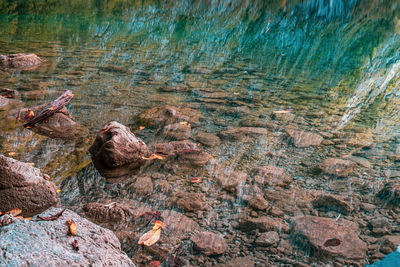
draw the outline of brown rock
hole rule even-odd
[[[45,175],[37,168],[25,163],[0,155],[0,211],[5,212],[14,208],[18,208],[22,210],[22,216],[29,217],[39,213],[58,203],[55,184],[47,180]]]
[[[240,222],[239,223],[239,228],[244,231],[251,231],[257,229],[264,232],[269,231],[286,232],[284,233],[288,232],[289,228],[287,224],[287,223],[280,219],[266,216],[260,216],[262,217],[254,218],[248,217],[242,218]]]
[[[6,88],[0,88],[0,96],[2,96],[9,99],[18,99],[20,98],[20,94],[17,90]]]
[[[303,216],[301,217],[295,217],[293,220],[292,234],[297,241],[306,247],[310,246],[318,253],[325,256],[340,257],[354,260],[366,258],[367,246],[362,240],[360,240],[354,229],[356,226],[351,222],[345,220],[337,221],[334,219],[311,216]],[[326,241],[332,239],[337,239],[339,244],[331,246]]]
[[[382,235],[389,234],[392,230],[392,225],[390,221],[387,218],[383,217],[376,217],[369,221],[368,225],[374,234],[378,235]]]
[[[255,262],[253,261],[251,256],[249,256],[245,257],[235,258],[224,264],[220,264],[216,266],[220,267],[253,267],[255,264]]]
[[[400,244],[400,235],[386,235],[381,238],[381,249],[380,249],[382,252],[387,254],[392,252],[395,251]]]
[[[126,174],[133,170],[137,169],[144,163],[142,157],[145,157],[149,153],[146,144],[141,139],[136,137],[127,127],[117,122],[113,121],[104,126],[102,130],[100,130],[94,142],[89,150],[91,154],[94,165],[104,177],[108,178],[121,176]]]
[[[223,172],[219,174],[218,174],[216,178],[218,183],[220,184],[222,188],[228,191],[233,193],[237,193],[239,192],[241,187],[245,184],[248,176],[246,172],[240,172],[232,171],[230,172]]]
[[[198,125],[200,121],[203,117],[199,110],[192,109],[187,107],[179,108],[171,106],[164,106],[160,107],[156,107],[148,110],[143,113],[139,116],[139,120],[141,124],[147,126],[152,127],[156,127],[162,125],[175,123],[181,121],[185,121],[191,123],[189,124]]]
[[[323,140],[323,137],[318,134],[310,132],[305,132],[300,130],[290,129],[290,128],[286,130],[286,131],[294,145],[299,148],[303,148],[311,146],[316,146],[320,145]]]
[[[153,193],[153,183],[151,178],[147,176],[139,176],[131,187],[134,192],[140,195],[146,195],[151,193],[152,191]]]
[[[279,240],[279,235],[277,232],[273,231],[269,231],[269,232],[260,233],[262,234],[257,238],[255,242],[257,246],[275,246],[278,244]]]
[[[373,143],[372,131],[371,131],[367,133],[356,133],[352,134],[347,138],[345,142],[347,145],[359,147],[368,147],[372,145]]]
[[[316,198],[312,203],[315,208],[325,211],[328,211],[333,210],[347,215],[348,214],[353,210],[353,207],[349,202],[345,201],[346,197],[327,194],[322,194],[316,197]]]
[[[20,101],[15,99],[11,99],[0,95],[0,111],[3,111],[10,110],[19,106],[21,106],[24,104]]]
[[[41,64],[41,63],[45,61],[39,57],[35,54],[31,53],[24,53],[20,54],[0,55],[0,67],[10,68],[23,69],[30,69],[35,67]]]
[[[172,199],[172,201],[176,206],[181,208],[185,210],[186,211],[196,211],[201,210],[206,208],[205,201],[205,196],[201,193],[196,193],[182,192],[183,191],[176,193]]]
[[[289,122],[294,120],[295,116],[293,113],[286,111],[278,110],[280,111],[273,111],[272,116],[274,119],[283,122]]]
[[[171,138],[178,140],[182,140],[189,139],[191,136],[191,126],[189,125],[185,125],[178,123],[173,123],[175,124],[170,124],[165,126],[163,130],[163,134]]]
[[[243,186],[240,191],[237,192],[240,197],[244,200],[248,202],[250,206],[256,209],[261,210],[266,210],[269,206],[269,205],[268,201],[264,199],[262,190],[256,186],[250,185],[246,185],[248,186]]]
[[[218,135],[222,138],[227,139],[238,141],[242,141],[246,139],[252,138],[265,137],[268,133],[267,129],[263,128],[253,127],[241,127],[239,128],[235,128],[220,132]]]
[[[195,140],[206,146],[212,147],[220,145],[220,141],[221,142],[219,137],[213,134],[208,133],[204,132],[200,132],[195,136]]]
[[[324,172],[328,174],[334,175],[342,177],[346,177],[351,173],[353,172],[355,167],[355,163],[351,161],[335,158],[326,158],[319,166],[320,169]]]
[[[387,182],[382,189],[378,192],[377,197],[381,199],[390,204],[400,204],[400,184],[392,182]]]
[[[217,255],[224,254],[228,248],[228,246],[224,238],[221,236],[217,234],[210,232],[202,232],[192,237],[192,241],[195,243],[195,247],[203,253],[208,256],[213,255]]]
[[[264,167],[257,168],[255,172],[256,174],[254,178],[255,182],[259,185],[266,185],[275,186],[286,187],[292,182],[292,178],[286,173],[284,169],[274,166],[262,166]]]

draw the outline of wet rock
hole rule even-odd
[[[226,130],[219,133],[218,135],[222,138],[230,140],[238,141],[242,141],[246,140],[250,138],[258,138],[265,137],[265,139],[268,133],[267,129],[263,128],[251,127],[242,127],[238,128],[235,128]]]
[[[183,191],[176,193],[172,199],[172,201],[176,206],[185,210],[186,211],[196,211],[201,210],[206,208],[205,197],[202,193],[196,193],[182,192]]]
[[[94,142],[89,149],[94,164],[101,174],[103,176],[108,178],[121,176],[141,167],[144,162],[142,158],[148,155],[148,149],[145,143],[131,132],[129,128],[117,122],[113,121],[104,126],[102,130],[98,133]]]
[[[248,176],[247,173],[243,172],[238,172],[234,171],[228,172],[223,171],[217,175],[216,179],[219,185],[224,189],[232,193],[237,193],[239,192],[241,187],[245,184]]]
[[[204,254],[209,256],[212,255],[217,255],[224,254],[228,248],[228,246],[224,238],[221,236],[217,234],[210,232],[202,232],[192,237],[192,241],[194,242],[196,248],[202,252]]]
[[[195,135],[195,140],[199,142],[203,145],[207,146],[212,147],[220,145],[220,141],[221,142],[219,137],[213,134],[208,133],[204,132],[198,132],[196,136]]]
[[[310,246],[313,252],[319,255],[324,256],[339,257],[347,259],[356,260],[364,259],[366,256],[367,248],[366,243],[360,240],[354,229],[358,227],[353,223],[345,220],[337,221],[334,219],[311,216],[294,217],[291,233],[296,242],[306,247]],[[331,239],[340,240],[337,242],[333,242],[339,245],[330,245],[326,241]]]
[[[162,125],[175,123],[180,121],[184,121],[188,122],[193,125],[198,125],[200,121],[203,117],[200,112],[201,111],[185,107],[181,108],[170,106],[163,106],[161,107],[156,107],[148,110],[143,113],[139,116],[139,120],[141,124],[150,127],[156,127]]]
[[[2,96],[9,99],[18,99],[20,98],[20,94],[17,90],[6,88],[0,88],[0,96]]]
[[[372,213],[373,213],[373,212],[377,207],[375,205],[368,203],[361,203],[360,206],[361,209],[367,212]]]
[[[273,111],[272,116],[273,119],[283,122],[290,122],[294,120],[295,116],[294,114],[289,111],[285,110],[280,110],[282,111]]]
[[[163,134],[166,136],[167,136],[176,140],[182,140],[189,139],[191,136],[191,126],[189,125],[185,125],[178,123],[173,123],[175,124],[170,124],[165,126],[163,130]]]
[[[322,193],[323,194],[318,195],[314,201],[312,203],[314,207],[320,210],[325,211],[331,211],[331,210],[339,212],[346,215],[353,211],[353,206],[347,201],[345,196],[340,196]]]
[[[371,131],[367,133],[355,133],[350,135],[345,141],[346,144],[350,146],[363,147],[368,147],[372,145],[373,143],[372,131]]]
[[[23,106],[23,103],[20,101],[15,99],[11,99],[0,95],[0,112],[10,110],[19,106]]]
[[[151,178],[147,176],[141,176],[137,177],[131,188],[134,192],[140,195],[145,195],[149,194],[154,191],[153,190],[154,186]]]
[[[289,227],[286,222],[280,219],[266,216],[262,216],[257,218],[246,217],[242,218],[239,223],[239,229],[243,231],[251,231],[257,229],[263,232],[271,231],[284,232],[288,232],[289,228]]]
[[[7,68],[12,68],[25,70],[26,69],[31,69],[41,64],[41,63],[45,61],[39,57],[35,54],[31,53],[24,53],[20,54],[0,55],[0,67]]]
[[[264,118],[251,118],[249,119],[247,118],[241,121],[240,121],[239,125],[241,126],[248,127],[257,127],[273,129],[277,127],[270,119],[271,118],[268,117]]]
[[[397,248],[400,244],[400,235],[385,235],[387,236],[383,236],[380,241],[381,244],[380,249],[383,253],[388,254],[396,250]]]
[[[18,221],[2,228],[0,232],[0,262],[8,266],[26,266],[27,263],[34,266],[41,266],[44,264],[52,266],[135,266],[125,253],[121,251],[120,244],[116,236],[110,231],[92,223],[69,210],[65,210],[62,216],[56,220],[52,221],[40,221],[30,220]],[[78,230],[77,235],[73,236],[68,234],[68,227],[66,223],[67,218],[72,220],[78,225]],[[53,208],[41,214],[41,216],[49,216],[57,213],[61,210]],[[74,249],[71,243],[76,240],[79,250]]]
[[[250,206],[256,209],[261,210],[266,210],[269,206],[269,205],[268,201],[264,199],[262,190],[256,186],[250,185],[246,185],[248,186],[243,186],[237,193],[243,200],[247,201]]]
[[[377,197],[381,199],[390,204],[400,204],[400,184],[392,182],[387,182],[382,189],[378,192]]]
[[[369,221],[368,225],[372,232],[377,235],[383,235],[388,234],[392,231],[392,227],[391,223],[387,218],[383,217],[376,217],[378,218],[373,218],[373,219]]]
[[[289,136],[290,139],[295,146],[299,148],[303,148],[313,146],[319,146],[324,139],[323,138],[323,137],[318,134],[310,132],[300,131],[302,130],[291,129],[290,128],[286,129],[286,131]]]
[[[58,203],[55,184],[47,180],[49,178],[45,174],[41,173],[40,169],[34,167],[28,164],[0,155],[0,211],[4,212],[14,208],[18,208],[22,210],[22,215],[28,217],[37,214]]]
[[[292,178],[286,173],[284,169],[274,166],[270,166],[266,166],[260,167],[255,170],[255,174],[254,179],[256,183],[257,184],[262,186],[266,185],[275,186],[286,187],[292,182]]]
[[[155,144],[151,146],[151,151],[155,153],[170,156],[176,156],[183,151],[198,150],[198,148],[196,144],[187,140],[182,140],[184,141],[174,141],[167,143],[163,143]]]
[[[326,158],[319,166],[320,169],[324,172],[328,174],[334,175],[342,177],[346,177],[355,170],[355,163],[351,161],[337,158]]]
[[[255,264],[255,262],[253,261],[251,256],[249,256],[245,257],[235,258],[231,260],[224,264],[220,264],[216,266],[218,267],[253,267]]]
[[[353,161],[354,162],[363,167],[367,168],[371,168],[372,165],[371,164],[368,160],[362,157],[352,156],[347,156],[349,157],[345,157],[344,159]]]
[[[257,246],[275,246],[278,244],[279,240],[279,235],[277,232],[273,231],[269,231],[269,232],[260,233],[262,234],[257,238],[255,242]]]
[[[100,67],[98,68],[102,71],[107,72],[124,73],[127,73],[128,71],[129,70],[121,66],[111,65],[105,65],[107,66]]]
[[[195,166],[203,166],[213,159],[213,157],[209,154],[201,150],[198,149],[194,151],[184,151],[178,152],[179,158],[183,163]]]

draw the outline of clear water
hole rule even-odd
[[[379,188],[387,171],[400,169],[400,164],[392,158],[399,154],[400,138],[399,44],[399,9],[395,1],[269,1],[166,1],[56,1],[0,1],[0,54],[33,52],[49,60],[39,68],[29,71],[5,70],[9,75],[0,80],[0,86],[19,90],[26,107],[50,101],[63,90],[70,89],[75,95],[68,108],[76,120],[88,128],[91,134],[87,142],[77,144],[43,137],[9,123],[1,123],[0,152],[20,160],[33,163],[50,175],[55,182],[59,183],[68,176],[74,176],[91,161],[87,150],[96,134],[107,121],[115,120],[128,126],[148,143],[164,141],[150,130],[139,133],[136,117],[148,108],[162,105],[187,106],[199,109],[206,118],[195,131],[216,133],[229,127],[238,127],[254,119],[268,121],[273,111],[292,109],[297,118],[291,123],[276,124],[274,137],[279,139],[287,125],[292,124],[304,130],[322,133],[332,139],[341,139],[353,133],[366,133],[372,135],[374,142],[371,154],[362,154],[372,163],[370,169],[364,168],[358,172],[360,183],[371,182],[368,186]],[[314,166],[328,156],[344,156],[354,153],[354,147],[341,146],[334,142],[318,148],[296,149],[289,144],[268,140],[257,140],[250,145],[226,142],[217,148],[203,148],[228,170],[248,170],[268,163],[284,167],[295,179],[295,187],[350,194],[357,191],[365,201],[374,195],[351,181],[340,190],[332,181],[323,180],[309,168],[304,168],[301,162],[308,161]],[[166,93],[165,87],[187,85],[190,90]],[[265,156],[270,152],[284,153],[285,158]],[[124,71],[106,71],[109,66],[118,66]],[[217,101],[208,93],[224,93]],[[154,208],[163,207],[155,198]],[[2,121],[8,113],[0,111]],[[232,210],[223,220],[228,220]]]

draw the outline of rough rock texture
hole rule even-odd
[[[203,145],[207,146],[212,147],[220,145],[221,142],[219,137],[213,134],[208,133],[204,132],[200,132],[195,136],[195,140],[199,142]]]
[[[202,232],[192,237],[192,241],[194,242],[196,248],[206,255],[216,255],[223,254],[227,251],[228,246],[224,238],[221,236],[217,234],[210,232]]]
[[[257,218],[247,217],[242,218],[239,223],[239,228],[244,231],[249,231],[257,229],[264,232],[269,231],[286,232],[284,233],[288,232],[289,228],[289,227],[286,222],[280,219],[266,216],[262,216]]]
[[[257,246],[275,246],[278,244],[279,240],[279,235],[277,232],[273,231],[271,231],[267,232],[261,233],[259,237],[258,236],[255,242]]]
[[[28,164],[0,155],[0,211],[4,212],[14,208],[18,208],[22,210],[22,215],[28,217],[37,214],[58,203],[55,184],[46,180],[49,176],[42,174],[40,170]]]
[[[237,192],[238,196],[240,196],[243,200],[247,201],[250,206],[256,209],[261,210],[266,210],[269,206],[269,205],[268,201],[264,199],[263,193],[261,189],[256,186],[252,185],[246,185],[241,188],[241,190]]]
[[[170,124],[165,126],[163,130],[163,133],[164,135],[176,140],[182,140],[189,139],[191,136],[191,126],[189,125],[185,125],[178,123],[173,123],[175,124]]]
[[[347,201],[345,196],[339,196],[327,194],[325,194],[324,193],[320,195],[316,197],[316,198],[312,203],[315,208],[325,211],[329,211],[331,210],[343,213],[344,214],[348,214],[353,210],[353,206]]]
[[[395,251],[400,244],[400,235],[386,235],[381,238],[381,246],[380,250],[384,253],[387,254],[392,252]]]
[[[368,225],[372,232],[376,235],[381,235],[390,234],[388,233],[392,232],[392,223],[388,218],[379,216],[379,217],[372,218],[369,222]]]
[[[230,140],[239,141],[244,141],[247,139],[251,138],[264,137],[268,134],[268,130],[264,128],[252,127],[241,127],[239,128],[235,128],[220,132],[218,135],[222,138]]]
[[[18,100],[5,97],[0,95],[0,111],[3,111],[10,110],[19,106],[22,106],[23,104],[22,102]]]
[[[278,121],[285,122],[289,122],[294,120],[295,116],[296,115],[292,113],[287,111],[273,111],[272,114],[272,118]]]
[[[334,175],[342,177],[346,177],[351,173],[353,172],[355,167],[355,163],[349,160],[345,160],[337,158],[326,158],[319,166],[319,168],[324,172],[328,174]]]
[[[23,69],[30,69],[35,67],[45,61],[39,57],[35,54],[31,53],[23,53],[21,54],[0,55],[0,67],[10,68]]]
[[[190,212],[191,211],[196,211],[201,210],[206,208],[205,201],[206,200],[205,196],[201,193],[193,193],[185,192],[179,191],[181,192],[176,193],[172,199],[171,203],[172,202],[178,207]]]
[[[10,266],[100,266],[135,266],[125,253],[121,251],[120,244],[116,236],[110,231],[92,223],[69,210],[65,210],[62,216],[53,221],[42,221],[28,220],[18,221],[7,226],[2,227],[0,233],[0,263]],[[78,226],[77,234],[73,236],[70,235],[66,222],[67,218],[73,220]],[[40,215],[47,216],[58,213],[60,209],[52,208]],[[72,243],[76,239],[79,250],[74,249]]]
[[[355,231],[356,231],[358,227],[355,223],[345,220],[337,221],[334,219],[311,216],[303,216],[293,218],[293,226],[291,230],[291,233],[296,241],[300,243],[304,246],[310,245],[313,250],[320,255],[338,257],[355,260],[359,259],[363,259],[366,257],[367,245],[361,240],[359,238]],[[326,241],[334,238],[340,240],[340,244],[337,246],[326,246]]]
[[[136,193],[140,195],[146,195],[152,192],[154,187],[153,184],[152,180],[150,177],[146,176],[138,176],[133,184],[130,188]]]
[[[148,110],[143,113],[139,116],[139,122],[143,125],[150,127],[156,127],[162,125],[175,123],[180,121],[184,121],[188,122],[193,125],[198,125],[200,121],[203,117],[200,111],[185,107],[181,108],[170,106],[164,106],[160,107],[156,107]]]
[[[217,267],[253,267],[255,264],[251,256],[246,256],[248,257],[242,257],[233,259],[226,263],[217,265]]]
[[[46,136],[55,139],[75,140],[76,139],[83,136],[87,136],[88,132],[88,129],[73,120],[68,111],[65,107],[53,115],[44,121],[36,124],[29,129],[38,134]],[[26,108],[20,110],[21,121],[27,121],[23,119],[31,110],[36,114],[48,104],[38,106],[34,107],[28,109]]]
[[[299,148],[303,148],[311,146],[316,146],[320,145],[323,140],[323,137],[318,134],[310,132],[305,132],[300,130],[292,129],[287,129],[286,131],[294,145]]]
[[[121,176],[126,174],[133,170],[137,169],[144,164],[144,160],[141,158],[148,155],[148,149],[145,143],[131,132],[129,128],[115,121],[112,121],[105,125],[102,130],[100,130],[94,142],[89,150],[91,154],[94,165],[104,177],[108,178]]]
[[[257,168],[255,172],[256,174],[254,178],[254,179],[257,184],[262,186],[265,185],[275,186],[286,187],[292,182],[292,178],[286,173],[284,169],[274,166],[262,166],[264,167]]]
[[[367,133],[355,133],[351,135],[347,138],[345,142],[347,145],[361,147],[368,147],[372,145],[373,143],[372,131],[371,131]]]
[[[378,192],[377,197],[383,200],[388,203],[393,204],[400,204],[400,184],[392,182],[387,182],[382,189]]]
[[[241,187],[245,184],[248,176],[247,173],[238,171],[239,172],[233,171],[232,171],[228,173],[223,171],[215,177],[219,185],[224,189],[228,191],[233,193],[237,193],[239,192]]]

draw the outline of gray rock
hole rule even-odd
[[[0,265],[3,266],[135,266],[125,253],[121,251],[120,243],[115,235],[110,231],[92,223],[69,210],[65,210],[63,214],[57,219],[53,221],[36,221],[35,218],[31,220],[21,220],[1,228],[0,235]],[[72,219],[77,225],[77,234],[74,236],[70,236],[66,220]],[[61,210],[52,208],[41,214],[41,216],[49,216],[57,213]],[[74,249],[71,243],[76,240],[79,250]]]
[[[28,164],[0,155],[0,211],[4,212],[14,208],[18,208],[22,210],[22,215],[28,217],[37,214],[58,203],[56,188],[55,184],[47,180],[48,176],[41,173],[40,169],[34,167]]]

